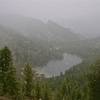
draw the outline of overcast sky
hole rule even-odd
[[[85,35],[90,34],[90,35],[95,33],[96,34],[100,34],[100,27],[99,29],[100,23],[100,0],[0,0],[0,14],[18,14],[35,18],[38,18],[46,20],[49,19],[60,20],[58,19],[64,20],[61,22],[65,22],[65,20],[71,21],[68,23],[72,24],[72,26],[77,32],[87,34]],[[73,25],[74,23],[74,27]]]
[[[27,16],[29,16],[37,18],[68,18],[85,17],[90,16],[94,17],[95,16],[99,16],[100,12],[99,13],[100,9],[100,0],[0,0],[0,13],[8,13],[13,14],[11,13],[17,14],[21,14]]]

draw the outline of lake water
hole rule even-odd
[[[49,61],[47,65],[41,68],[36,68],[36,71],[41,74],[44,74],[45,76],[46,77],[59,76],[61,72],[64,73],[65,73],[65,71],[76,65],[81,63],[82,61],[83,60],[79,57],[75,55],[65,53],[64,55],[63,53],[63,59],[61,60],[53,60]]]

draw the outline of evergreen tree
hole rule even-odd
[[[42,100],[52,100],[51,92],[49,87],[47,83],[45,83],[43,88],[42,91]]]
[[[63,84],[62,84],[61,89],[59,90],[60,92],[59,94],[60,94],[60,98],[64,100],[81,100],[81,92],[79,88],[79,84],[75,80],[72,80],[72,79],[66,79],[66,80],[64,80]],[[61,93],[61,94],[60,93]]]
[[[25,87],[24,85],[25,89],[25,95],[30,97],[31,95],[32,97],[33,84],[33,74],[32,67],[28,64],[27,64],[24,69],[24,81]]]
[[[7,47],[3,48],[0,52],[0,82],[2,86],[2,95],[8,95],[13,96],[17,94],[18,90],[18,86],[16,85],[18,85],[16,75],[16,70],[14,66],[13,65],[11,51],[7,48],[9,47]]]
[[[42,98],[41,93],[41,87],[39,83],[39,82],[38,80],[35,86],[35,98],[36,100],[40,100]]]
[[[90,96],[90,100],[100,100],[100,60],[98,60],[95,64],[91,66],[93,69],[93,74],[92,72],[89,76],[89,82]]]

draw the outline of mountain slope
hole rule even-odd
[[[45,41],[32,40],[28,38],[27,38],[19,33],[13,30],[7,28],[0,25],[0,47],[8,46],[8,47],[12,50],[15,63],[22,65],[26,63],[29,63],[33,65],[34,66],[42,66],[47,63],[50,59],[54,59],[62,57],[61,56],[57,54],[57,51],[53,49],[53,48],[50,44],[43,42]]]
[[[63,27],[52,21],[48,21],[47,23],[42,22],[41,20],[30,18],[25,17],[21,16],[13,16],[9,15],[11,16],[4,16],[0,17],[0,23],[5,26],[9,27],[19,32],[20,33],[24,34],[26,36],[31,38],[32,39],[36,38],[38,39],[50,41],[60,41],[64,42],[62,41],[69,42],[79,40],[80,40],[79,36],[73,32],[69,29]]]

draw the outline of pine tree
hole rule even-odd
[[[2,85],[2,95],[11,95],[9,96],[16,95],[18,91],[18,90],[17,83],[18,85],[16,75],[16,70],[13,66],[12,58],[11,51],[7,48],[9,47],[4,47],[0,52],[0,82]]]
[[[90,100],[100,100],[100,61],[99,59],[96,63],[91,66],[93,68],[93,72],[89,75],[89,82],[90,96]]]
[[[40,100],[41,96],[42,98],[41,93],[41,87],[38,81],[37,82],[35,86],[35,94],[34,92],[35,98],[36,100]]]
[[[33,84],[33,74],[32,67],[28,64],[27,64],[24,69],[24,74],[23,72],[24,76],[24,81],[25,87],[24,85],[25,89],[25,95],[29,97],[32,96]]]
[[[42,100],[52,100],[51,92],[49,87],[48,84],[49,83],[45,83],[43,88],[42,91]]]
[[[8,73],[7,80],[8,78],[7,82],[8,86],[7,90],[8,88],[8,92],[11,96],[15,96],[17,98],[19,95],[19,85],[18,81],[16,77],[16,71],[14,67],[10,67],[10,69]]]
[[[65,79],[64,82],[62,83],[61,89],[59,90],[61,92],[59,93],[60,95],[59,96],[61,96],[59,98],[64,100],[81,100],[82,96],[81,96],[81,92],[79,88],[79,84],[75,80],[72,79]],[[60,94],[61,93],[61,94]]]

